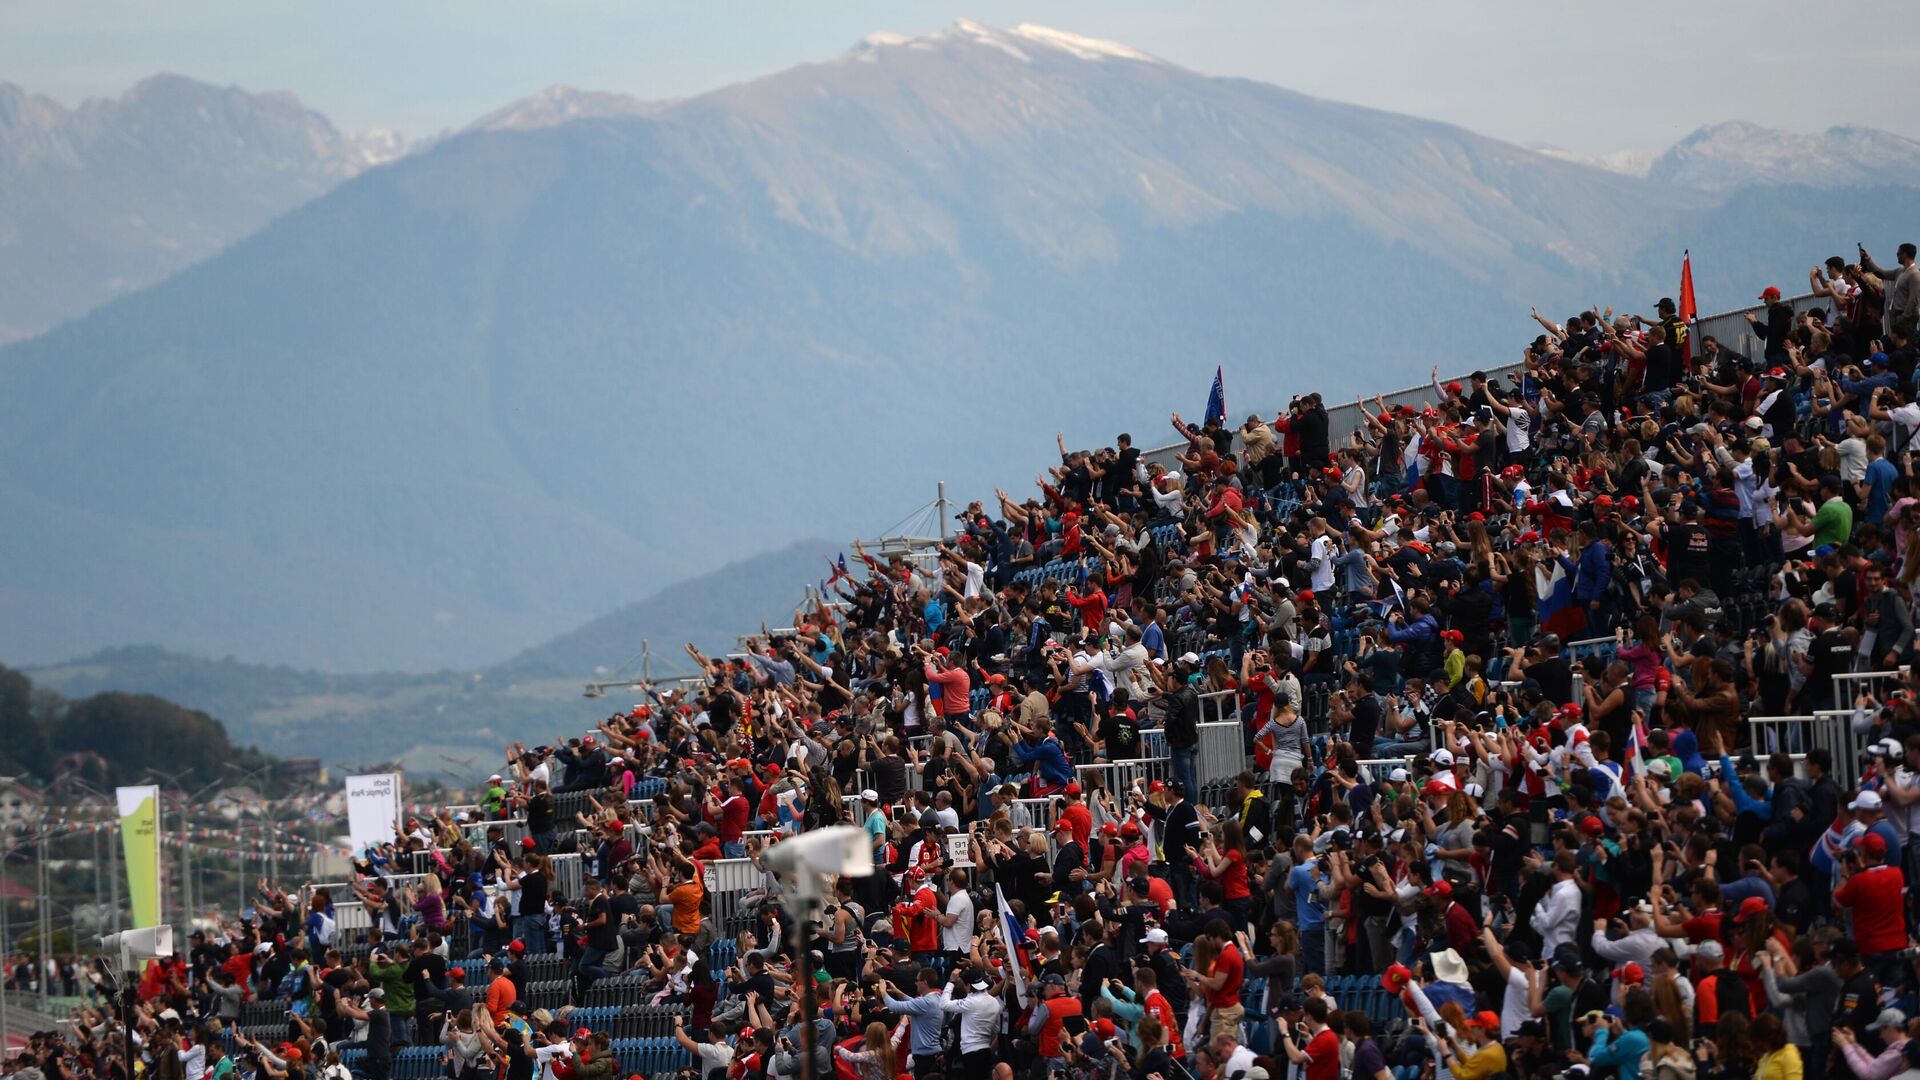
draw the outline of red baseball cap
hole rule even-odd
[[[515,954],[519,954],[524,953],[526,947],[524,942],[516,940],[509,944],[509,951]]]
[[[1580,831],[1591,836],[1601,835],[1605,830],[1605,826],[1599,817],[1590,814],[1583,817],[1579,823]]]
[[[1884,856],[1887,851],[1887,845],[1884,837],[1877,833],[1869,832],[1864,834],[1858,846],[1867,853],[1877,856]]]
[[[1768,912],[1771,908],[1764,897],[1756,895],[1745,898],[1741,903],[1733,919],[1736,924],[1742,923],[1751,916]]]
[[[1461,393],[1463,388],[1458,381],[1451,381],[1446,384],[1444,388],[1447,393],[1451,395],[1457,395]]]
[[[1110,821],[1101,825],[1100,830],[1102,836],[1107,837],[1118,837],[1120,829],[1116,823]]]
[[[1500,1027],[1500,1019],[1498,1014],[1491,1011],[1482,1011],[1466,1020],[1467,1025],[1487,1031],[1497,1032]]]
[[[1640,985],[1645,983],[1645,972],[1642,966],[1634,961],[1613,970],[1613,978],[1624,985]],[[1748,899],[1762,899],[1756,896]]]
[[[1069,795],[1078,795],[1082,794],[1082,787],[1076,782],[1070,782],[1065,785],[1064,794]]]
[[[1430,897],[1446,898],[1451,897],[1452,889],[1450,882],[1443,880],[1435,882],[1424,889],[1423,894]]]
[[[533,850],[537,849],[537,842],[531,837],[524,837],[520,843],[522,848],[528,850]]]
[[[1769,286],[1763,289],[1759,297],[1762,300],[1771,301],[1780,299],[1782,295],[1781,290],[1776,286]]]

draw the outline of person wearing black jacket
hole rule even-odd
[[[1255,847],[1269,843],[1274,835],[1269,804],[1252,771],[1242,771],[1236,779],[1236,789],[1234,798],[1228,808],[1234,810],[1239,821],[1242,833],[1249,845]]]
[[[1293,421],[1293,429],[1299,440],[1300,450],[1300,462],[1297,467],[1305,469],[1316,469],[1326,465],[1330,457],[1329,430],[1329,418],[1318,392],[1305,398],[1306,407]]]
[[[566,780],[558,791],[567,792],[599,789],[607,785],[608,756],[603,748],[597,746],[594,736],[588,735],[577,741],[570,740],[568,745],[557,749],[554,756],[566,767]]]
[[[1885,1043],[1880,1033],[1870,1028],[1880,1013],[1879,987],[1871,972],[1863,966],[1857,942],[1850,938],[1841,938],[1830,947],[1828,956],[1830,964],[1843,981],[1831,1025],[1851,1029],[1862,1048],[1875,1055],[1885,1050]]]
[[[1755,335],[1765,343],[1763,356],[1769,364],[1784,365],[1789,359],[1786,348],[1793,325],[1794,313],[1792,306],[1781,299],[1781,292],[1778,287],[1768,286],[1758,298],[1767,305],[1764,326],[1750,311],[1743,314]]]
[[[1185,1018],[1190,1001],[1189,988],[1177,952],[1170,946],[1168,932],[1157,927],[1147,931],[1143,939],[1146,955],[1143,965],[1154,970],[1158,988],[1167,1001],[1176,1018]]]
[[[1199,696],[1189,679],[1200,660],[1196,654],[1188,652],[1176,659],[1173,665],[1174,687],[1167,692],[1163,726],[1166,741],[1170,749],[1171,765],[1175,780],[1183,782],[1185,794],[1197,790],[1196,758],[1199,720]]]
[[[1163,848],[1168,868],[1168,879],[1181,905],[1190,906],[1194,903],[1196,882],[1193,864],[1194,855],[1202,841],[1202,826],[1193,804],[1186,799],[1187,790],[1183,781],[1176,777],[1165,782],[1164,790],[1150,795],[1146,805],[1147,815],[1162,825]],[[1168,736],[1171,742],[1171,723]]]

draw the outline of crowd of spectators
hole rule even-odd
[[[1351,434],[1309,393],[1275,417],[1171,419],[1184,447],[1151,461],[1123,434],[1107,449],[1061,451],[1031,493],[971,504],[937,551],[841,559],[820,601],[720,658],[687,647],[700,678],[645,688],[644,700],[574,737],[510,749],[474,805],[397,823],[396,842],[361,853],[350,889],[263,890],[249,915],[197,928],[180,955],[147,968],[130,1011],[110,995],[10,1064],[14,1077],[128,1076],[119,1046],[130,1020],[141,1070],[172,1080],[495,1074],[595,1080],[640,1071],[620,1025],[664,1016],[649,1069],[697,1077],[1000,1080],[1129,1075],[1132,1080],[1308,1080],[1919,1077],[1912,879],[1920,846],[1920,709],[1911,672],[1920,552],[1920,406],[1915,400],[1920,273],[1906,243],[1888,268],[1861,252],[1812,271],[1814,307],[1797,313],[1772,286],[1759,294],[1751,356],[1682,322],[1668,299],[1643,316],[1599,307],[1540,324],[1514,365],[1433,386],[1421,405],[1355,402]],[[770,844],[832,824],[864,829],[877,873],[833,881],[834,902],[804,921],[771,880],[720,897],[722,868],[757,865]],[[1202,753],[1202,734],[1227,725],[1238,748],[1230,769]],[[578,860],[577,890],[555,867]]]

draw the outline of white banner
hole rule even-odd
[[[346,787],[349,836],[356,856],[370,845],[387,843],[396,839],[395,830],[401,814],[401,786],[399,773],[381,773],[346,777]]]

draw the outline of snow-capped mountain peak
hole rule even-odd
[[[963,17],[940,31],[917,37],[886,31],[871,32],[860,40],[853,53],[856,59],[872,59],[878,50],[900,48],[926,51],[957,42],[991,48],[1022,61],[1031,61],[1040,50],[1067,54],[1078,59],[1090,61],[1123,60],[1147,63],[1164,63],[1156,57],[1121,43],[1076,34],[1032,23],[1023,23],[1009,30],[996,28]]]

